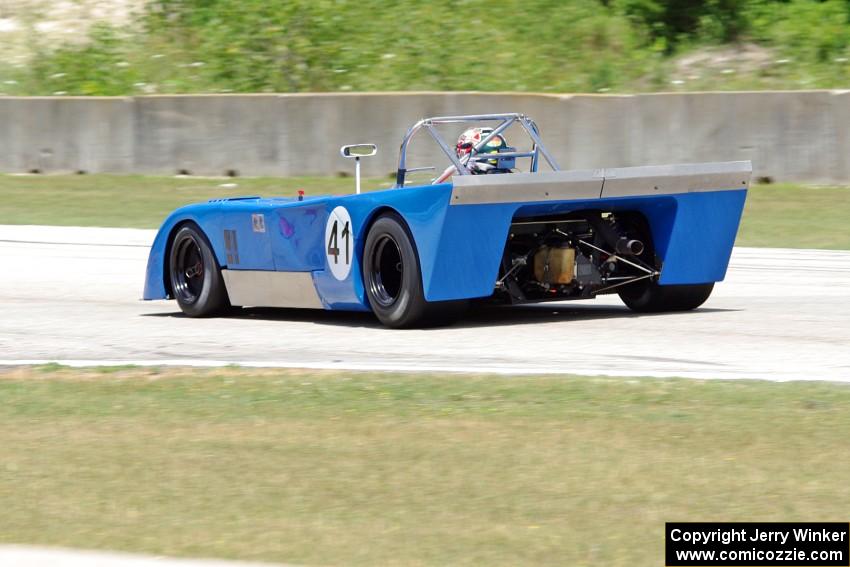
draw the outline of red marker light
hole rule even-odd
[[[304,190],[299,190],[297,191],[298,195],[298,201],[303,201],[304,195],[305,194]]]

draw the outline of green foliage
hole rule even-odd
[[[259,0],[152,0],[135,28],[107,33],[99,28],[86,46],[65,46],[37,54],[38,63],[21,82],[21,92],[44,94],[60,91],[72,94],[96,94],[162,92],[270,92],[404,90],[461,90],[572,91],[611,89],[646,76],[660,60],[660,54],[646,46],[651,37],[615,8],[602,6],[597,0],[505,0],[497,5],[484,0],[440,0],[432,2],[365,0],[293,0],[282,3]]]
[[[30,78],[31,83],[51,92],[59,91],[82,95],[122,95],[131,90],[137,70],[131,67],[125,59],[129,47],[114,28],[104,25],[95,25],[91,31],[90,42],[78,47],[61,47],[50,52],[42,48],[33,61]]]
[[[843,0],[829,0],[820,2],[793,0],[789,2],[773,3],[756,3],[749,10],[747,16],[752,22],[754,38],[781,48],[789,54],[796,54],[800,59],[813,63],[822,63],[845,53],[850,39],[850,3]]]
[[[748,0],[619,0],[617,5],[623,12],[647,27],[652,37],[663,39],[666,52],[672,53],[677,45],[684,39],[698,35],[720,42],[726,42],[738,39],[747,26],[747,21],[743,12]]]
[[[848,45],[850,41],[850,1],[834,0],[504,0],[496,4],[488,0],[289,0],[281,3],[262,0],[149,0],[144,12],[125,30],[96,25],[84,44],[47,45],[34,39],[32,65],[22,69],[0,68],[0,87],[9,94],[66,94],[99,95],[162,93],[441,90],[591,92],[690,89],[830,87],[846,85]],[[701,81],[682,81],[678,59],[695,51],[754,42],[771,52],[759,65],[724,71],[716,69]]]

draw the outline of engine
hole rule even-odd
[[[613,214],[609,212],[587,211],[559,218],[543,218],[515,219],[511,226],[494,295],[499,302],[519,303],[550,300],[585,299],[603,293],[615,293],[623,286],[657,278],[660,270],[653,251],[647,225],[642,216],[632,213]]]

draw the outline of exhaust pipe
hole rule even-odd
[[[640,255],[644,250],[644,245],[641,241],[634,239],[629,239],[625,237],[622,237],[617,240],[615,248],[616,253],[620,255]]]
[[[644,243],[639,240],[633,239],[623,236],[613,227],[611,223],[602,218],[598,212],[595,216],[593,213],[587,215],[587,220],[591,225],[602,237],[606,244],[614,249],[616,254],[623,256],[636,256],[642,254],[645,249]]]

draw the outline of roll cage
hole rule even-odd
[[[406,168],[408,146],[413,136],[423,129],[427,131],[460,175],[472,175],[468,165],[471,161],[493,159],[492,155],[477,156],[481,149],[487,145],[489,141],[515,124],[520,124],[531,139],[532,149],[527,152],[499,152],[499,158],[530,158],[531,162],[529,171],[533,173],[538,171],[541,154],[553,171],[559,171],[560,169],[553,157],[546,149],[539,135],[539,130],[535,122],[525,115],[516,113],[490,114],[423,118],[411,127],[406,134],[400,147],[399,160],[395,188],[404,188],[406,173],[423,170],[431,168]],[[483,122],[498,122],[491,133],[478,142],[467,155],[458,158],[454,149],[440,134],[434,126],[442,124],[468,124]]]

